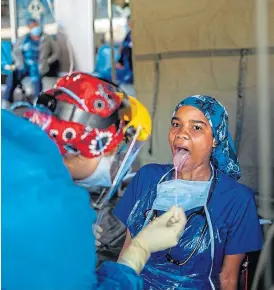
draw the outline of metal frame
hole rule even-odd
[[[209,49],[205,50],[183,51],[176,51],[157,53],[145,54],[135,55],[135,61],[154,61],[160,58],[161,59],[187,58],[210,57],[239,56],[241,55],[243,50],[244,50],[246,55],[255,55],[257,54],[258,48],[252,47],[250,48],[228,49]],[[267,48],[269,54],[274,54],[274,46],[271,46]]]
[[[112,0],[108,0],[108,13],[110,32],[110,40],[111,54],[112,72],[112,80],[115,84],[117,79],[116,74],[116,70],[115,65],[116,67],[115,60],[115,56],[114,43],[113,26],[113,13]]]
[[[268,18],[269,20],[268,0],[255,0],[256,8],[255,6],[256,14],[256,36],[257,58],[257,77],[258,85],[257,96],[260,101],[258,101],[258,142],[259,172],[259,194],[262,199],[259,205],[267,218],[271,216],[271,205],[269,201],[272,196],[272,182],[271,178],[272,174],[271,141],[271,135],[270,131],[271,127],[271,105],[269,81],[269,61]],[[265,288],[268,289],[271,285],[272,281],[271,273],[272,267],[271,259],[267,258],[269,263],[266,269],[264,279]],[[271,257],[271,249],[269,248],[268,257]]]
[[[11,41],[13,45],[16,42],[17,38],[17,32],[18,26],[17,19],[17,15],[16,0],[9,0],[9,9],[10,17],[11,35]]]

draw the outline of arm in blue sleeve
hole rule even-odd
[[[1,261],[2,265],[1,280],[2,289],[17,290],[58,290],[62,289],[69,290],[118,289],[124,290],[133,289],[141,289],[141,280],[131,268],[115,263],[106,263],[96,275],[96,252],[92,226],[96,219],[95,212],[90,206],[90,200],[88,192],[74,183],[65,165],[58,149],[52,141],[41,129],[25,120],[7,111],[3,111],[1,115],[2,125],[2,148],[3,152],[2,165],[3,172],[1,193],[2,251]]]
[[[101,289],[126,290],[139,290],[143,289],[143,281],[141,277],[137,275],[133,269],[124,265],[118,263],[112,262],[104,262],[98,271],[98,285],[97,289]]]
[[[51,187],[52,192],[51,197],[45,195],[39,198],[38,203],[27,205],[20,203],[27,210],[21,210],[17,219],[7,218],[7,206],[4,210],[4,224],[9,230],[4,229],[2,233],[2,246],[4,250],[1,264],[5,266],[2,272],[2,285],[11,290],[22,289],[34,290],[61,289],[72,290],[115,289],[119,290],[142,289],[142,279],[129,267],[116,263],[105,263],[96,274],[96,255],[95,242],[91,226],[95,219],[95,213],[89,206],[89,200],[88,193],[72,184],[70,187],[57,187],[55,192]],[[64,198],[58,198],[58,189],[62,189],[61,194]],[[40,200],[44,203],[42,207]]]
[[[262,235],[262,231],[259,222],[256,205],[253,192],[248,189],[244,189],[247,191],[243,193],[244,199],[239,201],[240,205],[238,210],[236,214],[232,225],[228,233],[228,235],[225,252],[226,255],[244,254],[244,253],[256,251],[261,250],[263,241]]]

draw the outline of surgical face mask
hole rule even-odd
[[[211,170],[212,174],[209,181],[191,181],[179,179],[175,179],[163,182],[161,182],[170,172],[163,176],[157,186],[157,195],[155,200],[153,204],[153,209],[158,210],[166,211],[170,209],[174,205],[182,207],[186,211],[197,207],[201,207],[206,205],[210,189],[214,174],[214,170],[211,164]]]
[[[80,180],[75,180],[75,183],[87,189],[89,189],[93,187],[111,187],[112,184],[111,173],[110,171],[112,162],[114,156],[110,156],[108,157],[102,156],[96,169],[90,176],[84,179]]]
[[[194,208],[199,207],[206,205],[209,191],[211,183],[211,181],[188,181],[177,179],[168,181],[158,184],[157,189],[157,196],[155,201],[153,207],[156,210],[168,211],[171,207],[177,203],[177,205],[187,211]]]
[[[41,35],[42,31],[42,30],[41,26],[37,26],[35,27],[30,30],[30,34],[33,36],[37,36],[36,37]]]

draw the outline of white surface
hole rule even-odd
[[[87,72],[93,71],[94,67],[94,43],[93,20],[93,6],[91,0],[57,0],[54,7],[56,19],[57,23],[61,26],[69,40],[72,46],[74,58],[75,58],[75,69]]]

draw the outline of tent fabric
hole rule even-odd
[[[142,164],[154,162],[161,163],[171,162],[172,158],[167,139],[171,116],[175,105],[184,98],[191,95],[202,94],[213,96],[221,102],[228,110],[230,130],[234,139],[236,131],[237,96],[237,87],[239,76],[240,53],[235,55],[236,49],[251,49],[255,47],[255,2],[246,1],[187,1],[183,0],[179,1],[173,0],[169,1],[159,0],[156,5],[154,0],[131,0],[132,14],[134,58],[134,73],[136,97],[148,107],[152,113],[155,88],[155,58],[157,53],[162,53],[167,56],[159,61],[159,91],[155,118],[153,122],[152,143],[152,154],[149,153],[150,146],[149,141],[142,152],[141,159]],[[243,131],[238,153],[242,170],[242,177],[240,181],[258,192],[258,120],[257,107],[260,99],[257,95],[256,56],[247,55],[247,68],[243,83],[245,96],[244,102]],[[274,0],[269,0],[269,46],[274,47],[274,34],[270,32],[274,25]],[[274,96],[274,85],[272,81],[274,74],[274,55],[270,54],[269,61],[270,96]],[[270,125],[269,132],[272,137],[273,145],[274,127]],[[272,154],[272,168],[274,177],[274,154]],[[215,56],[223,50],[227,51],[227,54]],[[274,110],[274,97],[269,107]],[[185,53],[183,57],[180,53],[175,57],[176,52]],[[274,120],[274,115],[272,115],[272,123]],[[168,57],[172,53],[172,58]],[[234,52],[230,54],[230,50]]]
[[[223,0],[211,0],[213,1],[199,0],[190,1],[186,0],[172,0],[168,1],[162,0],[158,0],[157,3],[153,0],[131,0],[131,17],[133,25],[133,37],[134,51],[135,55],[150,54],[162,52],[207,50],[244,48],[255,47],[255,16],[256,2],[247,0],[238,1],[236,0],[227,1]],[[274,42],[274,36],[273,32],[274,22],[274,0],[268,0],[269,43],[273,46]]]

